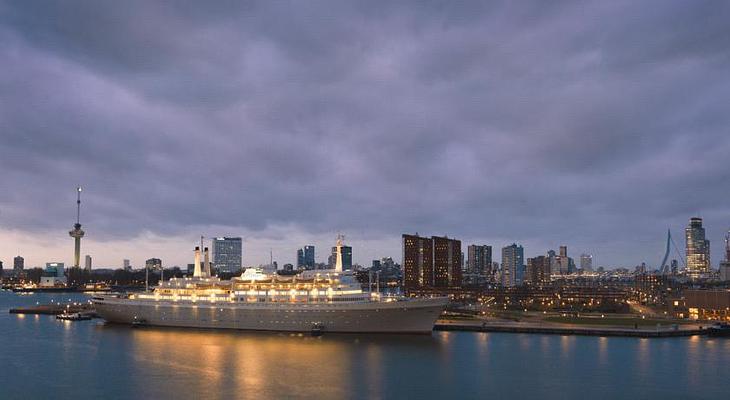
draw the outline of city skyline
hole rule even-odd
[[[346,233],[356,264],[387,256],[400,259],[400,234],[422,232],[458,238],[464,244],[489,244],[496,250],[516,241],[530,258],[565,244],[575,254],[594,254],[594,266],[631,266],[644,262],[654,268],[663,254],[666,228],[679,238],[690,217],[703,217],[714,270],[723,258],[723,236],[730,226],[730,173],[725,166],[730,147],[725,110],[728,23],[716,4],[598,2],[581,4],[501,3],[422,4],[408,7],[384,3],[369,11],[354,3],[303,5],[264,4],[225,10],[214,5],[86,4],[79,13],[61,3],[2,2],[0,17],[0,55],[3,59],[0,164],[5,182],[0,197],[0,258],[7,266],[14,256],[24,256],[26,268],[57,260],[73,266],[73,248],[68,233],[76,212],[74,186],[84,186],[82,255],[92,255],[95,267],[118,266],[125,257],[137,266],[156,256],[169,265],[188,265],[198,236],[242,236],[245,265],[268,264],[271,250],[279,264],[294,263],[296,249],[309,243],[320,249],[318,262],[324,262],[338,232]]]

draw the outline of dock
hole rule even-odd
[[[81,303],[79,304],[46,304],[24,307],[13,308],[9,310],[9,314],[29,314],[52,315],[58,315],[66,312],[70,313],[95,314],[92,304]]]
[[[635,329],[623,327],[608,327],[549,324],[524,323],[512,322],[495,322],[483,323],[476,321],[466,321],[438,320],[434,327],[435,331],[459,331],[515,333],[546,334],[565,335],[598,336],[627,337],[653,338],[672,337],[682,337],[700,335],[706,335],[709,331],[696,326],[673,328],[669,326],[662,328],[643,328]]]

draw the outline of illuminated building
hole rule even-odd
[[[218,272],[229,273],[236,273],[240,271],[242,267],[242,239],[239,237],[217,237],[212,239],[213,253],[213,266]]]
[[[538,256],[527,260],[526,272],[524,281],[533,284],[542,284],[550,282],[550,258],[546,256]]]
[[[686,259],[687,273],[691,279],[695,279],[707,277],[710,271],[710,242],[705,237],[705,230],[702,225],[702,218],[694,217],[690,219],[690,225],[685,229],[686,245]]]
[[[85,258],[85,270],[89,272],[91,271],[92,267],[92,258],[90,255],[86,255]]]
[[[730,290],[714,290],[688,289],[683,292],[685,297],[685,302],[689,312],[689,317],[693,319],[700,319],[725,320],[730,321]]]
[[[502,248],[502,285],[507,287],[519,285],[522,282],[524,270],[524,250],[522,246],[512,243],[514,244]]]
[[[487,245],[469,245],[467,249],[467,254],[468,258],[467,265],[467,274],[491,275],[492,259],[492,247]]]
[[[60,286],[64,286],[67,281],[65,275],[65,267],[64,263],[56,262],[50,262],[46,263],[46,267],[41,277],[40,286],[45,287]]]
[[[461,285],[462,272],[461,249],[461,241],[444,237],[437,237],[432,237],[433,253],[433,287],[457,287]]]
[[[730,230],[725,237],[725,249],[726,253],[725,255],[725,259],[720,265],[719,275],[721,281],[730,281]]]
[[[402,234],[402,261],[404,277],[403,282],[406,293],[413,289],[424,287],[429,287],[433,285],[433,276],[432,239],[414,235]]]

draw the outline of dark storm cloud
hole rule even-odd
[[[88,221],[102,238],[129,238],[143,231],[173,235],[195,226],[217,225],[266,232],[272,226],[292,225],[312,234],[356,230],[370,237],[391,237],[406,231],[450,235],[469,239],[496,238],[603,251],[606,262],[636,263],[661,251],[661,234],[668,225],[678,230],[693,213],[707,216],[713,241],[730,222],[729,114],[730,6],[721,2],[680,1],[638,2],[354,2],[42,2],[0,2],[0,122],[3,183],[0,214],[5,228],[30,231],[69,225],[74,184],[87,186]],[[547,249],[527,249],[531,255]]]

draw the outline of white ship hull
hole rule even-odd
[[[98,314],[107,321],[115,323],[175,327],[298,332],[310,332],[316,327],[325,332],[358,333],[430,333],[437,319],[447,303],[447,298],[409,299],[404,301],[303,304],[273,303],[208,303],[201,301],[194,304],[165,301],[154,302],[150,301],[119,298],[94,298],[94,303]]]

